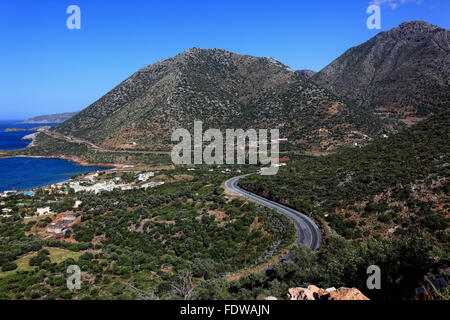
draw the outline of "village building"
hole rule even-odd
[[[2,197],[6,197],[17,194],[17,191],[5,191],[2,193]]]
[[[147,181],[149,178],[154,176],[154,172],[148,172],[140,174],[139,173],[138,180],[141,181]]]
[[[47,232],[52,233],[59,234],[63,234],[68,230],[69,230],[72,225],[76,222],[78,218],[74,216],[71,212],[64,214],[61,218],[61,220],[51,223],[47,228]]]
[[[50,226],[47,227],[47,232],[52,233],[59,234],[57,233],[62,233],[64,228],[67,226],[67,223],[61,222],[53,222],[55,223],[51,223]]]
[[[162,185],[165,183],[162,181],[152,181],[152,182],[145,184],[144,184],[140,187],[144,189],[156,187],[157,186]]]
[[[51,214],[51,212],[50,207],[45,207],[43,208],[37,208],[37,210],[36,211],[38,216],[42,216]]]

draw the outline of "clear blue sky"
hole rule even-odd
[[[141,67],[175,55],[191,47],[210,48],[222,48],[238,53],[259,56],[270,56],[296,69],[306,68],[320,70],[350,47],[360,44],[375,35],[380,30],[368,30],[366,26],[367,16],[366,11],[370,0],[316,0],[310,1],[222,0],[197,1],[91,0],[0,0],[0,119],[17,119],[44,114],[81,110],[96,100]],[[422,20],[449,29],[450,0],[374,0],[382,3],[382,30],[387,30],[407,20]],[[81,30],[67,30],[66,25],[66,7],[76,3],[81,9]]]

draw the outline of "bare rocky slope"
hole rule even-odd
[[[336,96],[303,77],[288,67],[271,58],[262,58],[237,54],[220,49],[204,49],[192,48],[172,58],[152,64],[135,73],[93,104],[69,120],[51,130],[85,139],[110,148],[134,148],[159,150],[171,148],[170,136],[174,129],[181,128],[192,129],[194,120],[200,120],[204,122],[203,128],[231,128],[280,129],[281,136],[288,138],[292,144],[304,150],[331,150],[342,145],[364,140],[380,134],[381,124],[370,115],[344,102]]]
[[[350,49],[318,73],[311,77],[314,81],[336,94],[356,103],[364,109],[380,117],[394,129],[399,126],[409,125],[446,109],[450,106],[450,33],[446,30],[422,21],[408,21],[389,31],[380,33],[368,41],[356,47]]]

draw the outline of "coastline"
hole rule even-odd
[[[114,164],[104,164],[88,163],[83,159],[78,157],[72,156],[40,156],[18,155],[9,155],[6,153],[0,153],[0,159],[26,158],[35,159],[55,159],[68,161],[75,164],[85,167],[104,167],[104,170],[120,169],[120,165]],[[61,181],[43,184],[35,187],[19,189],[15,190],[10,190],[20,193],[31,191],[35,192],[37,189],[48,187],[55,184],[64,184],[69,182],[72,180],[70,177]],[[7,190],[0,192],[1,194]]]
[[[91,163],[90,163],[86,161],[82,158],[74,156],[50,156],[52,155],[47,156],[25,155],[9,155],[8,153],[4,153],[0,152],[0,159],[22,158],[46,159],[57,159],[69,161],[85,167],[93,166],[106,167],[118,169],[121,166],[117,164]]]
[[[40,132],[36,132],[25,136],[20,139],[23,140],[31,140],[31,142],[27,145],[26,149],[27,148],[35,146],[35,142],[38,134]]]

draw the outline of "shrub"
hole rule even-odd
[[[3,272],[10,271],[17,269],[17,264],[12,262],[9,262],[7,263],[2,266],[2,270]]]

